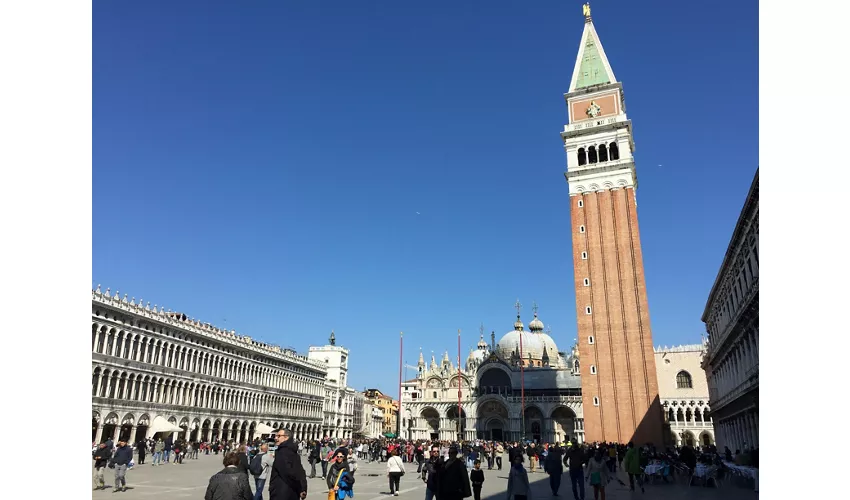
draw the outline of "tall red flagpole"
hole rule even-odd
[[[399,369],[399,395],[398,404],[397,427],[397,438],[401,438],[402,420],[402,381],[403,359],[403,332],[400,332],[400,346]]]
[[[524,368],[523,345],[522,341],[523,339],[523,332],[520,332],[520,357],[521,379],[521,439],[525,438],[524,415]]]
[[[461,430],[461,400],[462,390],[461,367],[461,331],[462,330],[458,329],[458,431],[459,441],[462,441]]]

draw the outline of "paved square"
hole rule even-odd
[[[182,465],[167,464],[162,466],[138,465],[126,473],[127,485],[133,489],[119,493],[113,493],[111,488],[93,492],[93,499],[120,498],[125,500],[148,499],[158,496],[169,499],[180,498],[203,498],[210,477],[222,468],[222,455],[199,455],[198,460],[185,460]],[[606,499],[620,500],[627,499],[659,500],[688,499],[754,500],[758,498],[758,493],[744,487],[725,482],[720,489],[697,486],[689,487],[681,483],[648,485],[645,494],[630,492],[616,481],[611,481],[606,491]],[[355,500],[387,500],[389,490],[385,463],[359,461],[356,475]],[[563,477],[559,497],[552,497],[547,474],[540,472],[529,474],[532,485],[532,500],[573,500],[569,476],[566,472]],[[507,470],[485,470],[485,481],[482,493],[482,500],[506,500]],[[405,464],[407,473],[401,480],[400,500],[424,500],[425,486],[417,477],[415,464]],[[308,479],[308,500],[325,500],[327,490],[322,478]],[[107,484],[113,485],[113,470],[107,469],[105,476]],[[586,500],[593,499],[592,489],[586,485]],[[303,465],[309,476],[310,466],[302,456]],[[618,472],[618,477],[628,485],[627,476]],[[262,497],[268,500],[267,490]],[[250,482],[253,489],[253,477]]]

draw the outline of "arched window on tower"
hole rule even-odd
[[[608,148],[609,152],[610,160],[617,160],[620,158],[617,143],[613,142],[609,144]]]
[[[676,378],[677,384],[677,388],[692,388],[692,378],[690,374],[686,371],[682,370],[677,374]]]
[[[597,163],[598,159],[597,158],[597,152],[595,146],[590,146],[588,149],[588,162],[592,164]]]
[[[604,162],[608,161],[608,153],[607,148],[605,144],[603,144],[599,146],[599,150],[598,152],[599,156],[599,160],[600,162]]]
[[[584,148],[579,148],[577,153],[578,159],[578,165],[581,166],[586,164],[587,162],[587,157],[586,152]]]

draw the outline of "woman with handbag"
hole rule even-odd
[[[602,449],[597,449],[593,458],[588,461],[585,468],[585,473],[594,491],[594,500],[605,500],[605,488],[609,480],[609,469],[607,463],[603,460]]]
[[[390,495],[399,496],[400,483],[400,479],[405,473],[404,463],[400,457],[398,448],[393,448],[392,455],[387,462],[387,468],[390,490]]]
[[[328,473],[326,477],[326,482],[329,489],[328,492],[328,500],[337,500],[337,494],[340,490],[340,482],[343,478],[344,473],[348,478],[350,475],[350,470],[346,458],[346,454],[344,449],[340,448],[333,454],[333,463],[330,465]],[[349,486],[353,484],[353,479],[348,482]]]

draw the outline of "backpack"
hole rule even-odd
[[[262,474],[264,470],[264,466],[262,462],[262,458],[266,453],[258,453],[252,460],[249,466],[249,470],[251,474],[258,477]]]

